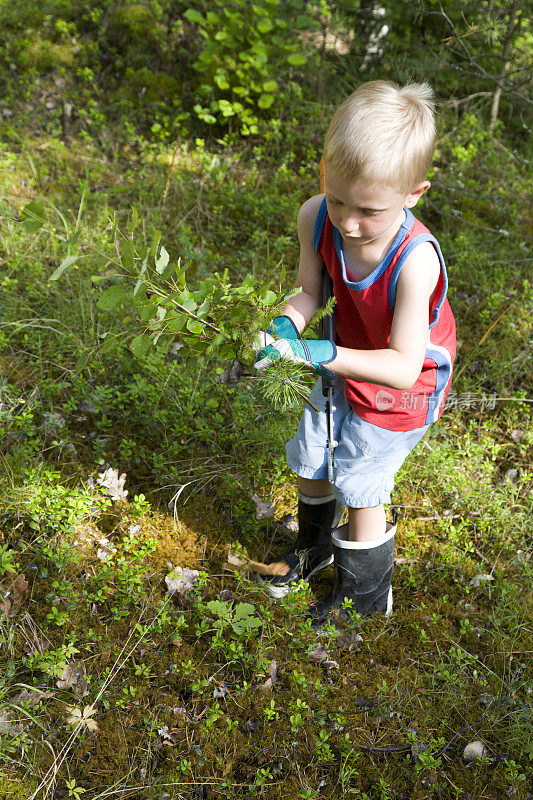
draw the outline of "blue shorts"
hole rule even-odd
[[[335,450],[333,465],[334,483],[332,490],[335,497],[351,508],[367,508],[390,502],[390,494],[394,486],[394,477],[407,456],[428,429],[428,425],[409,431],[393,431],[379,427],[360,418],[349,405],[345,397],[343,378],[336,377],[333,396],[333,436],[338,443]],[[327,431],[324,399],[320,379],[313,389],[310,399],[320,410],[319,415],[307,404],[296,434],[286,445],[287,461],[290,468],[299,476],[310,479],[328,478],[327,459]]]

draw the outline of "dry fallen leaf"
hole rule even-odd
[[[13,700],[13,704],[19,706],[24,706],[34,707],[40,702],[53,696],[53,692],[45,692],[35,689],[24,688]]]
[[[9,710],[0,708],[0,733],[13,732],[18,732],[22,731],[22,725],[18,723],[14,723],[11,719],[11,713]]]
[[[0,580],[0,616],[4,614],[8,617],[14,617],[29,597],[29,589],[28,582],[23,574],[13,577],[10,573]]]
[[[170,597],[176,594],[182,597],[188,592],[194,589],[199,577],[199,571],[187,568],[183,568],[178,566],[173,569],[165,578],[165,582],[167,586],[167,593]]]
[[[85,668],[82,661],[75,661],[66,665],[62,671],[60,678],[57,682],[57,687],[67,689],[72,688],[76,694],[82,697],[86,696],[88,693],[87,683],[85,677]]]
[[[250,560],[245,557],[241,557],[228,553],[227,559],[224,565],[225,570],[238,571],[242,570],[252,572],[266,576],[285,575],[289,570],[288,564],[284,561],[267,564]]]
[[[124,487],[126,480],[126,473],[122,473],[119,477],[117,469],[108,468],[105,472],[99,474],[97,483],[104,488],[113,502],[125,502],[128,492]]]
[[[273,518],[276,508],[276,504],[271,503],[262,501],[256,494],[252,494],[252,499],[254,503],[255,507],[255,515],[258,520],[265,518]]]
[[[494,577],[489,574],[479,574],[473,577],[469,582],[469,586],[477,588],[482,584],[480,583],[490,582],[494,581]]]
[[[336,641],[336,647],[340,650],[347,650],[351,652],[359,648],[363,640],[362,636],[354,631],[347,629],[343,629]]]
[[[85,706],[82,712],[81,708],[73,706],[67,706],[67,710],[70,715],[67,720],[67,724],[73,727],[77,727],[80,725],[82,729],[84,728],[93,734],[99,732],[99,726],[93,718],[96,712],[96,707],[93,704]]]
[[[180,732],[179,728],[170,728],[165,725],[157,731],[161,739],[161,744],[166,745],[171,747],[175,746],[176,738],[177,734]]]
[[[34,655],[38,654],[41,655],[47,652],[50,648],[50,642],[38,636],[36,632],[32,630],[31,635],[27,635],[23,649],[27,655]]]
[[[339,665],[337,661],[332,660],[330,656],[321,643],[316,643],[309,652],[309,656],[312,661],[321,665],[325,670],[328,675],[332,669],[339,669]]]
[[[97,558],[100,560],[106,560],[118,550],[111,544],[109,539],[104,537],[98,540]]]

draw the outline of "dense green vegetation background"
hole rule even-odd
[[[531,514],[530,335],[531,299],[528,215],[531,25],[519,3],[347,0],[341,5],[282,0],[129,3],[2,0],[0,4],[0,177],[0,589],[0,797],[13,798],[401,798],[527,798],[532,752],[528,626],[531,620],[530,525]],[[233,348],[242,346],[294,281],[297,250],[295,223],[299,204],[316,191],[322,139],[332,110],[361,80],[429,81],[438,98],[439,133],[430,189],[417,213],[439,238],[447,263],[460,342],[452,398],[442,419],[400,472],[394,498],[400,513],[393,617],[355,623],[340,636],[332,628],[319,642],[301,618],[311,596],[324,592],[332,575],[274,605],[253,582],[222,569],[229,546],[261,560],[274,556],[291,536],[283,520],[295,507],[295,481],[283,462],[284,443],[297,425],[299,409],[276,410],[250,379],[232,388],[219,383],[226,363],[197,339],[209,314],[198,295],[223,278],[220,290],[236,324],[217,318]],[[130,286],[145,263],[155,286],[163,289],[172,276],[191,315],[173,317]],[[98,477],[110,468],[126,474],[127,498],[113,501]],[[194,589],[166,594],[178,566],[201,571]],[[486,754],[469,765],[460,758],[466,743],[482,739]],[[257,519],[258,498],[272,505],[274,516]]]

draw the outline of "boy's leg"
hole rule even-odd
[[[344,509],[343,503],[333,497],[331,485],[326,477],[300,477],[301,474],[323,476],[327,475],[327,463],[326,446],[327,434],[325,414],[313,411],[314,405],[323,411],[325,401],[319,380],[310,397],[312,404],[306,406],[296,434],[287,445],[287,457],[289,466],[298,476],[298,535],[293,544],[276,562],[285,562],[284,574],[262,581],[270,595],[277,598],[285,596],[296,587],[300,580],[309,580],[312,576],[333,562],[331,533],[339,525]],[[338,437],[345,416],[350,410],[344,395],[344,384],[340,379],[336,384],[334,396],[334,436]]]
[[[384,505],[382,504],[377,506],[366,508],[349,508],[349,528],[348,537],[349,541],[360,542],[369,541],[381,537],[386,529],[386,517]]]
[[[328,479],[309,479],[298,476],[297,482],[300,493],[306,496],[315,498],[319,497],[323,497],[331,494],[331,485]]]
[[[333,560],[331,533],[338,526],[344,510],[344,505],[334,498],[331,492],[331,486],[327,479],[307,479],[298,477],[298,535],[291,547],[277,559],[275,563],[283,562],[287,565],[284,574],[279,574],[264,582],[267,593],[276,598],[286,597],[301,580],[307,581],[314,575],[331,564]]]
[[[392,612],[392,594],[391,581],[394,562],[394,538],[396,530],[395,522],[387,524],[383,505],[366,508],[349,508],[349,522],[334,531],[332,537],[335,571],[335,584],[332,592],[309,609],[309,617],[314,628],[324,625],[332,611],[347,617],[347,611],[342,608],[347,599],[352,612],[360,614],[364,617],[378,611],[388,614]]]

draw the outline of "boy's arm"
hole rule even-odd
[[[322,287],[321,283],[322,261],[313,248],[313,235],[316,218],[324,195],[317,195],[304,202],[299,211],[297,221],[298,236],[300,245],[300,253],[298,274],[295,286],[300,287],[302,291],[290,300],[283,313],[291,318],[300,332],[304,329],[321,303]]]
[[[344,377],[382,385],[397,389],[408,389],[415,383],[421,371],[427,345],[429,325],[429,302],[440,275],[440,263],[434,248],[430,243],[423,243],[416,248],[408,258],[400,273],[397,286],[395,308],[391,330],[390,343],[388,349],[370,350],[354,350],[337,346],[337,357],[327,365],[328,369]]]

